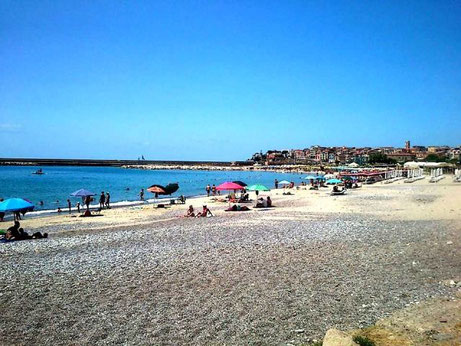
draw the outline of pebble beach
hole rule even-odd
[[[189,200],[186,204],[159,211],[150,205],[104,210],[101,217],[83,219],[68,215],[50,216],[22,221],[25,229],[50,233],[48,239],[9,243],[0,245],[0,312],[2,316],[0,335],[3,344],[88,344],[95,345],[118,344],[162,344],[166,345],[211,344],[305,345],[320,339],[330,327],[346,330],[366,327],[398,310],[434,298],[455,298],[460,287],[443,285],[444,280],[461,280],[461,185],[446,179],[430,185],[426,179],[412,184],[396,183],[364,186],[343,196],[330,196],[327,191],[292,190],[293,196],[283,195],[281,189],[268,192],[277,208],[230,213],[222,211],[228,206],[205,197]],[[183,218],[188,204],[198,209],[206,203],[216,216],[209,218]]]

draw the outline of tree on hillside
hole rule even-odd
[[[387,155],[380,153],[371,153],[369,157],[369,163],[372,164],[376,163],[395,164],[396,162],[396,160],[392,159],[387,157]]]
[[[446,160],[445,159],[441,157],[436,154],[429,154],[425,159],[425,161],[430,162],[446,162]]]

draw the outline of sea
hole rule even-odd
[[[226,181],[242,181],[249,185],[258,183],[273,189],[275,179],[300,182],[302,178],[301,174],[287,173],[243,171],[160,170],[143,170],[114,167],[48,166],[43,167],[33,166],[0,166],[0,198],[6,199],[16,197],[27,199],[35,205],[34,212],[48,211],[67,208],[67,199],[71,200],[73,206],[82,199],[69,196],[72,192],[84,188],[98,195],[103,191],[111,193],[111,205],[129,205],[139,200],[139,193],[142,188],[146,189],[153,184],[167,185],[169,183],[179,183],[179,190],[171,196],[159,196],[168,199],[176,196],[183,195],[189,198],[206,194],[205,188],[207,184],[213,184],[217,186]],[[145,199],[153,199],[154,195],[146,191]],[[44,175],[33,174],[39,168],[43,169]],[[43,200],[43,206],[38,205]],[[95,196],[96,201],[99,196]]]

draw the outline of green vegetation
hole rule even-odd
[[[430,162],[446,162],[446,159],[439,156],[435,154],[429,154],[425,159],[425,161]]]
[[[366,337],[360,336],[355,336],[353,339],[354,342],[361,346],[375,346],[375,343],[371,340]]]
[[[380,153],[374,153],[369,156],[369,163],[371,164],[378,163],[395,164],[396,162],[396,160],[392,159],[387,157],[387,155]]]

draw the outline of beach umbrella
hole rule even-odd
[[[303,179],[310,180],[314,180],[318,178],[315,176],[309,175],[307,176]]]
[[[80,189],[76,191],[72,193],[71,192],[71,196],[76,197],[80,197],[93,196],[96,194],[85,189]]]
[[[290,182],[286,180],[283,180],[278,183],[281,185],[287,185],[292,184]]]
[[[165,194],[171,195],[172,193],[176,192],[179,188],[179,184],[177,183],[169,183],[169,184],[165,186],[164,191],[165,189]]]
[[[151,187],[147,188],[147,191],[152,193],[159,194],[163,194],[165,193],[165,189],[162,187],[158,185],[152,185]]]
[[[244,187],[240,185],[233,182],[225,182],[216,187],[216,190],[220,191],[227,190],[242,190],[243,188]]]
[[[34,205],[28,201],[25,200],[20,198],[10,198],[0,203],[0,212],[12,212],[25,210],[30,211],[34,209]]]
[[[341,180],[337,179],[328,179],[326,182],[326,184],[338,184],[342,182]]]
[[[243,187],[246,187],[247,185],[247,184],[241,181],[233,181],[233,183],[237,184]]]
[[[335,175],[333,174],[327,174],[323,177],[326,179],[331,179],[335,178]]]
[[[259,184],[256,184],[252,185],[248,187],[247,186],[247,190],[252,191],[270,191],[270,189],[263,185]]]

